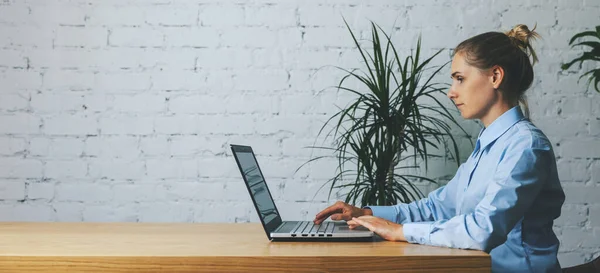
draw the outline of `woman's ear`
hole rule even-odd
[[[497,66],[493,66],[491,69],[492,74],[490,78],[491,80],[491,85],[492,83],[494,89],[498,89],[500,86],[503,80],[505,74],[504,73],[504,69],[500,66],[496,65]]]

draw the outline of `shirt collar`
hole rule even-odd
[[[519,106],[515,106],[509,110],[504,113],[490,124],[487,128],[483,128],[480,132],[477,142],[480,149],[484,148],[502,135],[510,128],[519,121],[525,118]]]

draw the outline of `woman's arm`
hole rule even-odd
[[[449,219],[455,215],[456,191],[458,181],[464,164],[461,164],[453,179],[444,186],[432,191],[426,198],[407,204],[399,204],[392,206],[371,206],[365,207],[371,209],[374,216],[383,218],[393,222],[402,224],[414,222],[432,221],[436,221],[444,219]]]

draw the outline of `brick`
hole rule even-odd
[[[157,159],[159,160],[150,159],[146,161],[147,167],[147,173],[148,177],[156,179],[183,178],[181,179],[192,178],[198,178],[198,162],[194,159],[180,159],[170,158],[172,159],[165,160]]]
[[[596,205],[592,207],[591,207],[589,211],[589,213],[590,225],[595,228],[599,228],[600,226],[600,205]]]
[[[543,5],[541,6],[531,7],[527,9],[510,9],[502,13],[501,18],[504,27],[509,30],[517,23],[522,23],[532,27],[537,24],[539,29],[553,27],[557,22],[555,8],[547,5]],[[531,20],[530,17],[534,12],[536,15],[535,20]]]
[[[35,112],[40,113],[51,113],[64,112],[71,111],[69,112],[79,111],[84,109],[84,96],[80,94],[64,93],[35,93],[31,94],[31,107]]]
[[[252,134],[255,130],[255,122],[253,117],[249,116],[200,116],[198,128],[200,133],[207,134]]]
[[[90,137],[85,140],[85,149],[84,151],[85,155],[100,158],[118,158],[133,159],[138,158],[140,151],[138,147],[139,145],[139,138],[135,136],[123,136],[118,135],[114,136]]]
[[[409,26],[418,28],[426,26],[429,27],[451,27],[458,26],[458,22],[454,19],[462,17],[459,13],[458,9],[438,6],[415,6],[408,12],[409,22]],[[427,17],[422,15],[427,14]]]
[[[566,140],[561,143],[560,152],[561,156],[571,158],[597,158],[600,153],[600,140],[578,140],[574,141],[570,140]]]
[[[239,26],[244,25],[244,10],[242,5],[231,5],[228,4],[224,5],[205,5],[200,8],[199,15],[199,21],[201,26],[213,26],[217,27],[230,26]]]
[[[9,134],[26,134],[39,133],[40,129],[41,122],[38,117],[28,114],[17,113],[15,114],[6,114],[0,115],[0,124],[3,124],[0,127],[0,133]]]
[[[563,188],[565,192],[566,198],[565,204],[576,204],[595,203],[597,200],[597,196],[600,196],[600,186],[596,186],[592,185],[588,186],[568,184],[563,184]]]
[[[95,7],[86,11],[86,15],[88,18],[87,23],[93,26],[141,26],[146,24],[145,20],[146,18],[144,10],[139,6],[95,6]]]
[[[587,132],[586,127],[586,123],[584,120],[576,118],[571,118],[541,117],[534,120],[535,125],[543,131],[550,139],[554,139],[558,140],[566,138],[575,137],[579,135],[585,135]]]
[[[216,49],[198,49],[198,57],[196,61],[195,66],[200,69],[216,69],[239,68],[248,68],[256,64],[253,59],[252,55],[257,50],[222,48]]]
[[[26,140],[22,138],[6,137],[2,136],[1,138],[0,136],[0,155],[10,156],[13,155],[23,153],[27,148],[27,144]]]
[[[587,160],[580,159],[564,160],[560,159],[557,163],[558,172],[560,180],[566,182],[585,182],[589,180],[590,176],[588,170],[588,164]]]
[[[193,220],[196,222],[212,223],[227,222],[233,222],[236,217],[240,218],[249,216],[252,208],[252,203],[248,198],[248,202],[242,203],[237,202],[228,204],[229,213],[222,213],[219,207],[221,207],[218,203],[205,206],[199,211],[195,211],[193,215]],[[251,212],[255,214],[257,212]]]
[[[25,200],[25,180],[3,180],[0,184],[0,200]]]
[[[170,98],[169,103],[169,111],[178,114],[221,114],[225,113],[226,109],[221,103],[226,99],[220,96],[202,95],[178,95]]]
[[[26,24],[28,21],[30,12],[30,8],[25,5],[20,5],[14,4],[12,5],[3,5],[0,9],[0,23],[11,23]]]
[[[74,178],[76,179],[81,178],[85,178],[87,175],[87,163],[83,161],[79,160],[54,160],[50,161],[45,161],[45,177],[55,179]]]
[[[162,116],[156,117],[155,128],[155,133],[160,134],[195,134],[199,133],[206,125],[200,124],[200,120],[198,116],[180,115],[173,115],[171,116]],[[204,130],[208,131],[208,129],[203,129]]]
[[[215,29],[207,28],[202,28],[198,29],[192,28],[171,28],[164,31],[165,35],[165,42],[167,46],[172,47],[180,47],[203,48],[217,47],[220,41],[219,34]]]
[[[571,227],[564,227],[562,234],[562,245],[566,249],[573,250],[577,249],[581,247],[589,247],[590,243],[589,242],[594,240],[593,230],[585,228]]]
[[[600,162],[596,161],[595,162],[591,167],[591,177],[592,181],[600,181]]]
[[[86,12],[84,8],[70,5],[49,5],[45,6],[39,5],[32,5],[31,8],[31,13],[30,15],[31,21],[41,25],[84,25],[85,23]]]
[[[15,70],[0,70],[0,85],[7,92],[14,92],[19,90],[28,89],[33,89],[40,88],[42,84],[42,75],[38,72],[33,71]]]
[[[562,108],[561,116],[570,117],[581,117],[586,115],[583,113],[590,113],[592,108],[592,104],[590,99],[581,97],[583,98],[567,98],[562,101],[561,110]]]
[[[277,70],[256,70],[253,69],[249,70],[239,70],[235,75],[235,84],[240,90],[257,91],[271,91],[284,90],[290,87],[288,81],[289,75],[285,71]]]
[[[348,31],[342,28],[306,28],[304,34],[303,45],[307,47],[314,48],[332,47],[339,48],[354,48],[355,46],[354,42],[351,36]]]
[[[596,118],[595,120],[590,120],[589,123],[589,135],[593,137],[597,137],[600,136],[600,118]]]
[[[24,51],[16,50],[4,49],[0,51],[0,68],[25,68],[27,67],[28,59],[23,52]]]
[[[49,117],[44,119],[43,132],[47,134],[54,135],[92,135],[98,133],[98,123],[96,117],[81,116],[62,114],[64,115],[57,115]]]
[[[564,27],[569,27],[592,26],[597,23],[597,11],[593,9],[589,9],[557,8],[556,19],[558,24]]]
[[[277,43],[278,47],[288,49],[294,48],[298,48],[301,46],[303,38],[303,30],[296,28],[285,28],[283,29],[277,30]],[[272,50],[264,50],[270,52]]]
[[[52,208],[49,204],[38,204],[22,203],[18,203],[13,205],[0,205],[0,216],[3,221],[16,222],[47,222],[55,220],[55,216],[54,212]]]
[[[35,137],[30,139],[29,148],[29,155],[50,158],[78,158],[82,155],[83,151],[84,143],[83,139],[77,138],[55,138],[39,137]]]
[[[267,94],[263,95],[259,93],[250,93],[237,96],[231,96],[227,98],[225,108],[225,112],[232,114],[276,114],[280,112],[284,108],[280,105],[279,98],[275,96],[270,96]],[[213,108],[217,108],[214,105]]]
[[[117,112],[128,113],[151,113],[162,112],[166,110],[166,98],[164,95],[142,94],[136,95],[115,95],[114,100],[112,104],[112,110]]]
[[[90,90],[93,88],[100,88],[94,81],[95,74],[87,72],[67,71],[46,71],[43,76],[43,85],[44,89],[52,90],[71,91],[79,91]]]
[[[207,143],[205,142],[205,138],[197,136],[173,136],[170,140],[170,155],[178,157],[181,156],[196,156],[201,154],[202,150],[209,147],[206,147]]]
[[[32,47],[51,48],[53,44],[54,30],[48,27],[26,26],[13,27],[11,26],[2,26],[0,29],[0,46],[13,46],[17,47],[21,46],[26,47]]]
[[[261,118],[256,121],[256,131],[263,135],[279,133],[279,132],[288,133],[298,136],[301,136],[309,132],[311,122],[309,117],[295,117],[275,116],[273,117],[269,117]]]
[[[114,73],[108,74],[100,73],[95,75],[94,84],[94,88],[108,92],[136,91],[146,90],[150,88],[151,84],[150,75],[143,73]]]
[[[56,30],[56,37],[54,41],[54,45],[59,46],[84,47],[88,48],[101,47],[106,46],[108,41],[108,30],[104,28],[76,27],[61,27]]]
[[[221,183],[209,183],[187,182],[176,182],[170,184],[169,189],[166,194],[168,200],[213,200],[217,201],[226,198],[225,189],[225,185]]]
[[[165,200],[165,189],[161,186],[149,184],[150,185],[130,184],[118,184],[111,187],[114,192],[114,200],[118,203],[142,202],[146,202],[150,201],[152,202],[161,201]]]
[[[91,160],[89,164],[89,176],[92,178],[122,179],[139,179],[144,176],[146,171],[144,163],[140,161],[135,161],[123,159],[114,159],[110,160],[98,159],[96,160]]]
[[[79,222],[83,221],[83,215],[82,213],[84,209],[85,205],[81,202],[60,202],[56,201],[51,204],[56,213],[56,220],[62,222]]]
[[[298,13],[299,21],[300,25],[310,27],[345,27],[344,21],[342,19],[339,6],[338,7],[334,6],[326,5],[313,6],[305,5],[298,8]]]
[[[173,90],[197,90],[206,86],[205,79],[206,75],[200,72],[186,71],[181,71],[177,72],[164,72],[156,73],[152,74],[151,78],[152,84],[152,90],[158,90],[162,91]]]
[[[127,204],[118,207],[114,206],[104,205],[99,205],[87,206],[83,209],[82,213],[82,217],[83,221],[90,222],[138,222],[138,204]]]
[[[318,69],[326,66],[335,65],[340,61],[340,52],[336,50],[324,50],[302,49],[304,50],[287,51],[284,57],[284,61],[287,66],[293,66],[294,68],[305,69]],[[346,55],[352,58],[356,59],[360,58],[359,52],[352,52]]]
[[[189,222],[193,217],[194,208],[195,206],[189,203],[173,202],[156,202],[158,203],[140,204],[139,210],[140,216],[140,221],[147,222]]]
[[[1,158],[0,159],[0,177],[5,178],[42,178],[43,167],[42,162],[32,159]]]
[[[171,49],[167,48],[166,50],[162,51],[146,51],[145,58],[144,56],[143,61],[147,61],[152,60],[150,64],[151,68],[163,69],[168,71],[193,70],[195,67],[197,53],[195,52],[199,49],[193,48],[190,49],[186,48],[175,48]]]
[[[143,48],[148,47],[160,47],[164,46],[164,34],[160,31],[149,28],[120,28],[109,31],[108,42],[110,46],[133,47]]]
[[[579,265],[585,262],[585,254],[580,252],[562,252],[564,253],[559,253],[558,258],[560,265],[564,268]]]
[[[247,6],[244,8],[245,16],[245,25],[250,26],[266,26],[291,27],[296,26],[296,14],[295,10],[292,6],[270,5],[261,5],[259,6]]]
[[[583,205],[578,205],[566,204],[562,206],[561,216],[555,220],[554,224],[561,226],[582,226],[587,221],[588,217],[588,211],[591,211],[587,206]]]
[[[140,145],[141,155],[145,157],[162,157],[166,156],[169,152],[170,142],[169,138],[165,136],[148,136],[144,137],[141,137],[140,141]]]
[[[110,117],[100,118],[99,122],[100,128],[100,132],[103,134],[122,134],[141,135],[145,135],[152,134],[154,130],[154,118],[150,117],[136,116],[117,115]]]
[[[27,199],[32,200],[52,200],[54,197],[54,193],[55,183],[37,182],[31,182],[27,184],[26,193]]]
[[[0,110],[11,111],[26,110],[28,107],[29,97],[25,95],[13,94],[4,94],[0,95]]]
[[[229,47],[244,48],[267,48],[275,46],[277,42],[277,32],[273,30],[265,28],[259,27],[243,27],[238,28],[234,28],[222,33],[221,38],[221,46]]]
[[[151,25],[168,26],[189,26],[196,25],[197,22],[198,12],[197,8],[189,7],[182,8],[176,7],[170,7],[166,9],[161,6],[155,6],[145,10],[146,22]]]

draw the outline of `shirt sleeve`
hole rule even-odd
[[[408,223],[403,226],[404,234],[408,242],[457,248],[482,250],[489,253],[492,249],[506,241],[507,235],[514,226],[523,216],[525,212],[532,204],[543,185],[548,173],[547,166],[551,166],[553,158],[551,147],[532,148],[531,141],[524,140],[510,145],[507,149],[503,159],[499,163],[495,173],[490,181],[483,198],[477,205],[472,213],[458,215],[447,220],[440,220],[422,223]]]
[[[408,204],[403,203],[391,206],[368,206],[372,211],[374,216],[380,217],[394,222],[403,224],[412,222],[435,221],[444,219],[448,219],[455,215],[455,204],[457,184],[463,169],[463,164],[461,164],[453,179],[444,186],[432,191],[427,198],[412,202]]]

